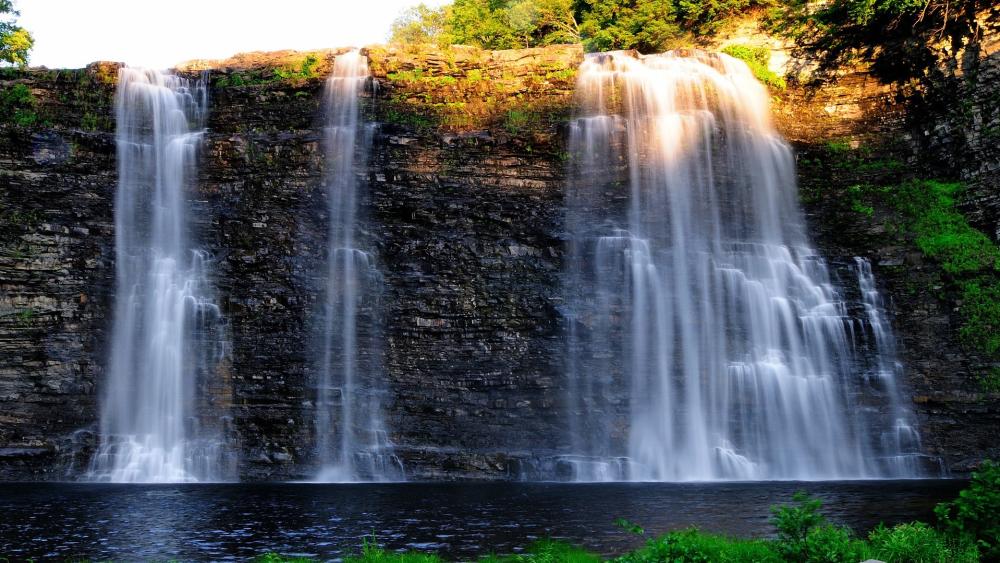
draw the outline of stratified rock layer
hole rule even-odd
[[[466,48],[370,49],[371,67],[379,86],[365,98],[365,118],[378,124],[366,176],[370,187],[360,234],[375,249],[385,284],[386,425],[411,478],[522,478],[564,442],[564,347],[559,300],[564,251],[565,119],[571,114],[576,69],[583,55],[578,45],[493,53]],[[243,479],[302,478],[314,472],[313,385],[314,325],[322,295],[327,212],[322,176],[320,94],[332,52],[260,54],[188,65],[181,72],[207,72],[213,88],[197,193],[192,195],[197,239],[214,254],[216,283],[232,346],[230,361],[207,392],[232,416],[231,432],[241,454],[240,474]],[[111,101],[116,66],[102,63],[80,71],[4,71],[0,89],[23,83],[32,90],[36,123],[0,125],[0,479],[58,479],[80,472],[94,444],[114,276],[113,200],[117,177]],[[893,302],[911,395],[918,406],[926,449],[960,471],[997,449],[998,408],[976,388],[973,375],[987,364],[960,346],[952,303],[932,290],[937,266],[885,233],[890,218],[858,216],[830,202],[859,179],[824,159],[827,140],[862,142],[889,156],[919,162],[908,144],[883,142],[909,133],[911,120],[889,91],[861,73],[815,94],[790,89],[775,108],[778,123],[800,153],[800,179],[814,236],[847,287],[854,255],[870,257]],[[976,199],[974,213],[989,206]]]

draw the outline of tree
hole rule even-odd
[[[506,0],[455,0],[451,7],[448,19],[447,28],[454,43],[478,46],[487,49],[508,49],[523,46],[517,34],[510,24],[508,6]]]
[[[601,51],[627,49],[636,49],[645,53],[662,51],[669,48],[673,42],[684,34],[677,22],[674,4],[669,0],[584,0],[584,14],[579,33],[589,51]]]
[[[530,14],[533,26],[532,33],[532,45],[543,45],[561,43],[577,43],[581,39],[576,17],[573,0],[521,0],[516,2],[509,8],[512,14],[517,10]]]
[[[391,27],[390,42],[395,43],[446,43],[450,40],[446,32],[446,28],[450,7],[432,8],[422,3],[406,10],[394,21]]]
[[[16,18],[20,13],[14,9],[12,0],[0,0],[0,63],[6,63],[24,67],[28,63],[29,52],[33,46],[33,38],[27,31],[16,25]]]
[[[769,5],[780,0],[455,0],[452,4],[436,11],[420,6],[408,10],[393,25],[393,39],[404,42],[425,42],[428,36],[438,37],[440,41],[472,45],[490,49],[504,49],[563,43],[583,42],[590,51],[636,49],[645,53],[662,51],[676,46],[681,39],[690,35],[713,34],[724,20],[754,7]],[[914,2],[922,0],[836,0],[855,2]],[[435,35],[424,30],[439,30],[443,27],[444,31]]]

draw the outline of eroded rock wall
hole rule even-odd
[[[359,172],[367,186],[360,236],[374,249],[383,279],[384,362],[389,392],[383,401],[392,439],[412,478],[519,478],[560,445],[565,435],[560,407],[564,356],[559,296],[564,245],[563,216],[566,118],[571,114],[579,46],[492,53],[469,49],[369,50],[377,86],[362,100],[367,121],[376,123],[367,168]],[[322,86],[333,51],[249,55],[228,61],[192,63],[182,72],[205,73],[211,85],[209,122],[203,144],[197,194],[192,195],[197,239],[213,255],[217,293],[226,321],[231,355],[214,388],[239,454],[242,479],[303,478],[313,472],[315,324],[322,294],[327,217],[322,148]],[[0,88],[20,82],[31,87],[39,120],[30,124],[0,123],[0,355],[0,479],[60,478],[79,470],[94,442],[114,274],[113,204],[116,176],[111,98],[114,66],[100,65],[87,70],[4,74]],[[909,385],[928,450],[961,472],[996,447],[997,410],[969,376],[988,363],[960,345],[953,301],[935,290],[940,268],[892,230],[891,215],[857,213],[849,203],[850,187],[860,182],[896,181],[906,167],[922,166],[909,116],[901,98],[863,72],[846,73],[834,86],[815,91],[793,89],[779,94],[774,113],[780,129],[797,147],[803,200],[815,237],[845,287],[853,287],[853,256],[869,257],[892,303]]]

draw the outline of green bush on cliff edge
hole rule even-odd
[[[786,87],[786,81],[781,76],[770,70],[769,66],[770,56],[770,51],[765,47],[761,46],[755,47],[739,44],[734,44],[723,48],[722,52],[742,61],[746,64],[757,79],[766,85],[779,90],[784,90]]]

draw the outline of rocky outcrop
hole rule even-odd
[[[63,478],[83,460],[73,459],[98,417],[94,397],[102,371],[109,293],[113,280],[113,204],[116,181],[115,149],[111,113],[111,98],[117,69],[102,64],[78,71],[39,71],[23,74],[8,71],[0,80],[0,87],[9,92],[17,85],[31,94],[23,104],[21,119],[39,124],[0,126],[0,478]]]
[[[366,216],[360,232],[376,252],[384,279],[386,418],[396,450],[413,478],[519,478],[562,441],[563,338],[559,308],[559,276],[562,269],[565,132],[581,50],[574,45],[493,53],[468,48],[368,49],[376,86],[365,95],[366,120],[376,124],[367,170]],[[197,240],[213,255],[217,290],[232,350],[217,383],[232,422],[230,433],[239,450],[241,479],[281,479],[310,475],[314,456],[312,351],[327,227],[320,120],[323,82],[333,52],[253,54],[222,61],[195,61],[179,71],[203,76],[210,82],[210,110],[194,204]],[[23,83],[32,91],[35,123],[0,123],[0,442],[0,479],[59,479],[80,469],[93,443],[113,282],[113,201],[116,179],[111,101],[114,66],[98,65],[84,71],[4,71],[0,89]],[[805,203],[817,240],[846,283],[855,254],[871,258],[894,303],[913,397],[921,415],[927,448],[961,471],[995,446],[996,410],[965,376],[984,364],[960,345],[951,304],[934,293],[936,267],[886,230],[892,217],[868,217],[836,203],[860,177],[890,176],[899,170],[844,169],[829,151],[830,140],[868,151],[866,159],[917,163],[908,142],[886,143],[909,132],[908,114],[890,90],[858,72],[821,91],[789,90],[776,105],[776,120],[797,148]]]

